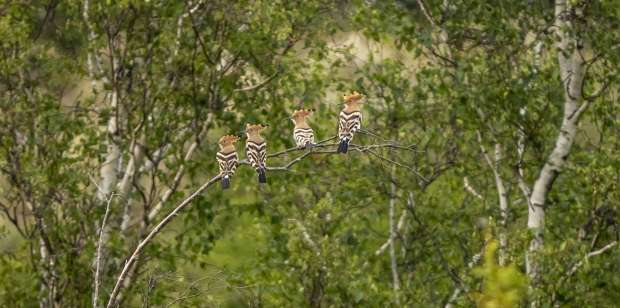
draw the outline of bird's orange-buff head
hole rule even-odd
[[[219,145],[222,150],[225,149],[230,148],[234,149],[234,144],[241,139],[240,138],[240,137],[233,135],[225,135],[221,137],[218,142]]]
[[[311,115],[316,110],[312,109],[298,109],[300,110],[295,110],[293,111],[291,119],[296,123],[304,120]]]
[[[362,103],[364,96],[356,91],[353,91],[351,94],[347,95],[343,95],[343,100],[345,105],[352,105]]]
[[[300,109],[298,110],[294,110],[292,114],[291,119],[295,125],[295,127],[308,127],[307,123],[306,122],[306,118],[310,116],[314,111],[314,109]]]
[[[257,136],[259,136],[261,131],[267,127],[269,127],[267,125],[259,124],[250,124],[248,123],[247,122],[245,131],[248,137]]]

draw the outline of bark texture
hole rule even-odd
[[[540,257],[544,241],[543,236],[545,228],[545,204],[554,182],[565,165],[572,147],[578,128],[579,119],[583,112],[588,108],[589,102],[582,103],[582,89],[584,78],[584,59],[581,53],[582,47],[574,36],[570,19],[570,9],[566,0],[557,0],[555,4],[555,24],[554,31],[558,39],[557,48],[557,55],[562,83],[564,90],[563,115],[561,126],[553,149],[542,168],[535,182],[529,199],[528,226],[532,236],[526,258],[526,266],[528,277],[530,281],[530,291],[535,292],[540,281],[541,274]],[[532,293],[530,303],[532,307],[540,307],[540,301],[536,295]]]

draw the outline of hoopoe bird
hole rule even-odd
[[[314,109],[300,109],[294,111],[291,118],[295,125],[293,135],[296,145],[299,149],[312,148],[315,144],[314,132],[311,127],[307,124],[306,119],[309,116],[314,112]]]
[[[260,131],[267,127],[260,124],[253,125],[251,124],[246,124],[246,129],[245,131],[247,136],[246,147],[246,155],[251,166],[255,168],[258,174],[258,183],[266,183],[266,165],[267,145],[265,139],[260,135]]]
[[[343,96],[344,104],[345,106],[339,115],[338,132],[340,143],[337,150],[338,153],[347,153],[349,144],[355,134],[361,127],[362,116],[360,103],[362,103],[363,95],[354,91],[352,94]]]
[[[238,136],[230,135],[226,135],[221,137],[218,142],[220,149],[217,153],[216,156],[219,166],[221,181],[222,189],[227,189],[230,185],[230,177],[234,174],[236,169],[238,165],[238,157],[236,152],[235,143],[240,139]]]

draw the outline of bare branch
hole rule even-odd
[[[164,227],[174,219],[178,214],[182,210],[188,205],[206,189],[220,179],[219,175],[212,178],[200,187],[193,193],[174,208],[162,221],[158,223],[138,245],[126,262],[122,270],[117,279],[107,305],[108,308],[114,307],[117,303],[117,297],[122,287],[124,281],[129,271],[137,261],[141,252]]]
[[[423,1],[424,0],[416,0],[423,14],[429,22],[433,27],[438,27],[437,24],[430,14]]]
[[[613,241],[602,248],[595,251],[590,252],[584,256],[584,258],[573,266],[569,271],[566,276],[567,276],[567,278],[575,274],[576,271],[586,262],[592,257],[597,256],[604,253],[618,244],[618,242],[617,241]]]
[[[517,133],[518,134],[517,147],[518,162],[517,165],[517,176],[518,186],[522,193],[524,197],[529,208],[533,207],[532,206],[530,198],[531,196],[531,192],[530,188],[526,182],[524,178],[525,174],[523,166],[525,151],[525,133],[522,126],[521,126]],[[540,60],[540,55],[542,46],[542,42],[538,42],[534,47],[535,51],[535,59],[536,69],[538,68]],[[527,111],[525,107],[521,107],[519,113],[522,118],[526,115]]]
[[[448,63],[451,67],[456,68],[458,63],[454,60],[451,49],[448,43],[449,36],[447,30],[442,25],[437,23],[430,13],[423,0],[416,0],[422,12],[425,17],[429,22],[434,29],[439,32],[439,48],[443,47],[445,51],[446,55],[443,55],[432,47],[429,49],[433,55],[439,58],[443,61]],[[448,5],[448,1],[444,0],[442,5],[446,10]]]
[[[236,92],[244,92],[249,91],[256,90],[261,88],[270,82],[279,75],[280,72],[278,71],[266,78],[262,82],[256,83],[258,84],[248,86],[243,88],[233,90]]]
[[[113,199],[114,194],[109,197],[106,207],[105,213],[100,226],[99,231],[99,237],[95,259],[95,274],[94,278],[93,303],[93,308],[98,308],[99,293],[100,281],[101,263],[101,259],[103,254],[103,249],[102,249],[104,242],[103,231],[105,227],[108,217],[111,203]]]
[[[403,209],[396,227],[397,233],[400,233],[404,227],[406,219],[405,219],[407,215],[407,209]],[[384,253],[385,251],[389,246],[393,240],[394,239],[390,236],[385,243],[380,246],[380,248],[375,251],[375,255],[378,256]]]
[[[168,65],[172,62],[173,58],[177,56],[180,47],[183,25],[184,20],[190,15],[196,12],[200,7],[203,4],[204,0],[199,0],[192,8],[192,2],[190,1],[188,5],[188,10],[184,13],[179,16],[177,20],[177,26],[175,42],[173,48],[172,56],[166,60],[166,64]]]
[[[576,121],[577,120],[578,120],[585,110],[592,104],[593,100],[587,100],[581,104],[578,109],[577,109],[566,119],[572,120],[574,117]]]
[[[122,180],[118,183],[117,188],[119,198],[125,202],[121,226],[121,232],[124,234],[129,228],[131,220],[132,202],[126,198],[130,191],[132,183],[133,183],[136,177],[136,172],[137,166],[141,165],[144,155],[143,147],[136,142],[135,137],[130,148],[132,149],[130,158],[124,173]]]
[[[423,176],[416,170],[412,167],[401,164],[395,161],[385,157],[379,155],[374,152],[367,149],[361,148],[353,148],[353,150],[356,150],[360,152],[367,152],[376,157],[380,159],[408,170],[412,172],[424,182],[426,183],[430,183],[430,180]]]
[[[499,266],[505,266],[507,258],[507,249],[508,241],[506,232],[508,217],[508,194],[505,187],[504,182],[501,176],[499,168],[499,163],[502,158],[502,146],[498,143],[495,144],[495,155],[494,160],[492,160],[483,144],[480,131],[477,131],[478,142],[482,153],[490,169],[492,170],[495,180],[496,187],[498,195],[500,212],[500,221],[501,229],[499,232]]]
[[[481,200],[484,200],[483,196],[478,193],[475,189],[470,183],[468,177],[464,176],[466,177],[463,177],[463,184],[465,189],[469,192],[475,197]]]
[[[298,147],[294,147],[292,148],[286,149],[282,151],[267,155],[268,158],[276,157],[292,152],[301,151],[305,149],[301,149]],[[327,147],[328,146],[334,145],[337,143],[324,144],[327,142],[335,139],[339,137],[335,136],[330,138],[317,142],[314,147],[317,148]]]
[[[395,241],[397,234],[397,227],[394,223],[395,206],[396,194],[396,187],[395,178],[396,166],[392,165],[390,173],[390,181],[391,179],[390,188],[389,212],[390,242],[389,246],[390,254],[390,260],[392,275],[392,280],[394,296],[395,301],[396,305],[400,305],[400,280],[398,272],[397,262],[395,248]]]
[[[424,182],[429,183],[430,181],[423,176],[415,169],[413,167],[402,164],[396,161],[382,156],[371,150],[374,149],[387,148],[400,150],[404,150],[412,152],[417,151],[411,147],[401,146],[399,145],[390,143],[388,144],[384,144],[360,145],[350,144],[350,152],[368,153],[380,159],[402,168],[406,169],[412,172]],[[275,157],[289,153],[299,151],[306,151],[306,152],[281,166],[267,167],[267,171],[290,171],[292,166],[300,162],[307,157],[314,155],[325,154],[336,154],[341,155],[335,150],[329,150],[319,151],[311,149],[310,151],[302,148],[290,148],[267,156],[270,157]],[[316,148],[322,148],[336,145],[339,143],[329,143],[327,144],[319,144],[314,147]],[[248,159],[243,159],[239,161],[239,165],[249,165]],[[326,141],[333,139],[333,138],[325,140]]]
[[[97,197],[102,203],[106,201],[118,181],[117,175],[118,173],[118,164],[121,157],[121,152],[119,146],[115,143],[114,139],[118,129],[118,125],[116,116],[112,115],[108,121],[107,128],[107,146],[108,148],[105,160],[100,169],[101,182],[98,186],[99,188]],[[110,107],[112,110],[116,109],[118,102],[118,93],[114,90],[110,95]]]

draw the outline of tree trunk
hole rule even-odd
[[[528,212],[528,227],[532,236],[526,258],[527,273],[530,280],[530,287],[531,295],[530,302],[532,307],[540,307],[540,300],[535,293],[541,276],[540,257],[544,242],[543,237],[545,226],[545,202],[555,180],[565,165],[573,144],[577,129],[579,118],[588,106],[588,102],[578,105],[583,100],[581,91],[584,77],[584,60],[580,54],[581,48],[577,43],[575,38],[571,36],[569,29],[571,25],[568,19],[568,5],[566,0],[557,0],[555,6],[555,14],[556,22],[555,33],[559,39],[557,56],[564,90],[563,118],[559,134],[556,140],[555,146],[541,170],[539,175],[535,182],[530,198],[530,204]]]
[[[392,165],[390,179],[389,214],[390,242],[389,247],[391,266],[393,285],[394,299],[395,305],[400,305],[400,282],[398,270],[397,263],[395,248],[395,242],[397,235],[397,226],[395,222],[395,210],[396,190],[395,177],[394,179],[396,168],[395,170],[395,165]]]

